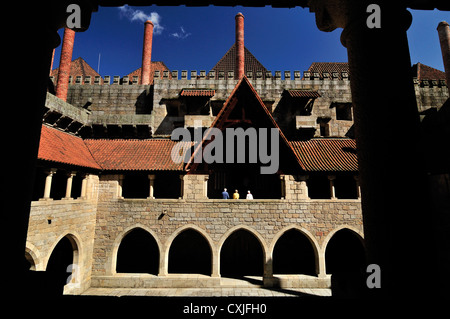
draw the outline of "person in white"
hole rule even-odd
[[[252,200],[253,199],[253,195],[251,193],[249,189],[247,196],[246,194],[246,199],[251,199]]]

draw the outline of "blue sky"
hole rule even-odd
[[[234,43],[235,14],[242,12],[245,17],[245,45],[266,68],[272,71],[279,70],[306,70],[312,62],[347,62],[347,52],[340,42],[341,28],[329,33],[319,31],[316,26],[314,14],[303,8],[284,9],[268,7],[259,8],[239,7],[193,7],[177,6],[171,7],[150,6],[146,7],[107,8],[99,6],[99,11],[92,14],[91,25],[87,31],[76,34],[73,55],[73,59],[81,57],[102,75],[126,75],[141,66],[144,26],[143,21],[151,17],[155,25],[153,40],[152,61],[163,61],[170,70],[204,70],[209,71]],[[442,20],[450,21],[449,12],[412,10],[413,22],[408,31],[408,37],[412,64],[419,62],[444,71],[436,26]],[[60,45],[55,51],[53,68],[59,67]],[[59,31],[62,40],[63,29]]]

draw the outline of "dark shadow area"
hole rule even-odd
[[[299,230],[291,229],[284,233],[278,240],[274,248],[273,257],[273,274],[295,274],[316,275],[315,266],[315,256],[313,248],[309,240]]]
[[[53,280],[58,286],[62,290],[70,274],[67,270],[69,265],[73,264],[73,254],[74,249],[71,242],[68,237],[63,237],[58,243],[55,247],[51,254],[50,258],[47,265],[46,272],[48,272]]]
[[[325,175],[311,175],[307,181],[308,189],[308,196],[312,199],[329,199],[331,198],[330,187],[330,182],[327,176]]]
[[[236,231],[229,236],[224,243],[220,254],[220,272],[222,277],[240,278],[244,276],[263,276],[263,251],[261,245],[256,237],[248,231],[242,229]]]
[[[198,232],[192,229],[189,229],[182,232],[175,238],[170,247],[169,256],[168,273],[189,273],[211,275],[212,269],[212,258],[211,249],[205,238]]]
[[[123,182],[122,194],[124,198],[145,198],[149,197],[150,186],[150,182],[147,174],[140,174],[127,174],[124,179]]]
[[[146,273],[158,275],[159,269],[159,250],[155,239],[146,231],[140,228],[136,228],[130,232],[125,236],[120,244],[117,255],[116,273]]]
[[[342,229],[333,235],[326,248],[325,256],[327,273],[332,275],[331,279],[332,293],[334,297],[343,298],[360,298],[364,293],[367,288],[365,280],[367,276],[366,272],[366,263],[365,250],[360,238],[353,231],[346,229]]]

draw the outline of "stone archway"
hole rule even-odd
[[[136,227],[125,234],[121,241],[118,248],[115,267],[116,273],[145,273],[158,275],[159,267],[160,254],[158,245],[154,237],[148,232],[140,227]]]
[[[264,271],[265,253],[264,248],[258,237],[248,230],[243,228],[239,228],[227,236],[220,250],[220,272],[222,277],[232,277],[255,276],[263,276]]]
[[[168,272],[171,273],[194,273],[198,274],[211,275],[212,271],[212,250],[207,239],[202,234],[196,230],[191,228],[187,228],[179,233],[172,241],[169,249]]]

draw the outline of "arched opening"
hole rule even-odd
[[[78,248],[74,240],[65,235],[58,243],[53,250],[47,264],[46,271],[50,273],[55,280],[57,281],[58,285],[63,286],[68,283],[69,277],[71,275],[71,271],[72,270],[68,269],[69,265],[75,264],[77,263],[76,256],[77,251],[78,253]],[[75,270],[73,267],[72,271]]]
[[[256,237],[248,231],[243,229],[241,229],[232,233],[224,242],[220,254],[220,272],[222,277],[232,277],[255,276],[262,276],[263,272],[264,258],[262,246]]]
[[[273,274],[295,274],[316,275],[315,256],[313,246],[306,236],[296,229],[287,230],[277,241],[273,253]]]
[[[340,296],[347,296],[350,294],[354,294],[364,289],[366,261],[365,250],[360,237],[354,232],[348,229],[341,229],[333,235],[327,245],[325,253],[326,271],[331,276],[333,295]]]
[[[170,247],[169,254],[168,273],[193,273],[198,274],[211,275],[212,269],[212,255],[210,246],[205,238],[197,231],[193,229],[188,229],[181,232],[173,241]]]
[[[36,265],[35,261],[33,257],[29,251],[26,251],[25,254],[25,258],[27,262],[28,262],[30,267],[29,270],[34,270],[32,271],[36,270]]]
[[[136,228],[129,232],[121,241],[117,254],[116,273],[147,273],[157,275],[159,268],[159,251],[158,246],[153,236],[146,231],[140,228]]]

